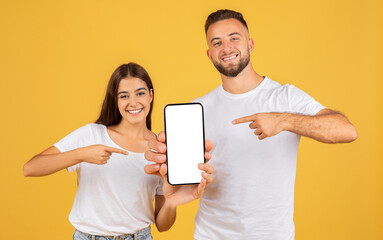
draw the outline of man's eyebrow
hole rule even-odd
[[[229,37],[235,35],[243,36],[238,32],[233,32],[228,35]],[[214,37],[216,38],[212,38],[210,42],[211,43],[216,40],[220,40],[222,38],[218,37]]]
[[[216,40],[220,40],[222,38],[216,37],[214,38],[212,38],[210,42],[211,43]]]
[[[240,35],[241,37],[241,34],[237,32],[232,32],[234,33],[231,33],[227,36]]]

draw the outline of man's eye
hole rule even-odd
[[[213,43],[213,46],[218,46],[222,43],[220,42],[217,42]]]
[[[232,40],[235,41],[239,40],[239,38],[233,37]]]

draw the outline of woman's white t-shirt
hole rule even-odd
[[[83,162],[68,168],[68,172],[76,171],[78,175],[78,187],[71,212],[70,211],[69,220],[76,229],[89,234],[98,235],[117,235],[133,233],[148,226],[154,222],[153,200],[155,195],[162,195],[162,179],[157,176],[147,175],[144,171],[144,166],[151,163],[144,158],[144,153],[137,153],[129,151],[129,155],[113,153],[106,164],[100,165]],[[59,151],[64,152],[91,145],[99,144],[122,149],[110,138],[104,125],[92,123],[79,128],[62,139],[54,145]]]

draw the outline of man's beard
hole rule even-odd
[[[241,58],[239,63],[237,67],[231,68],[233,67],[224,68],[223,65],[218,62],[213,61],[213,63],[217,70],[223,75],[229,77],[235,77],[249,64],[250,58],[250,54],[248,50],[244,56],[243,54],[243,58]]]

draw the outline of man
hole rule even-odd
[[[263,77],[256,73],[250,61],[250,55],[254,48],[254,42],[249,36],[247,25],[241,14],[230,10],[219,10],[208,17],[205,26],[208,48],[207,55],[221,75],[222,85],[206,95],[195,100],[203,104],[205,111],[205,126],[206,138],[212,141],[215,146],[211,153],[210,163],[215,169],[214,182],[207,186],[201,199],[198,212],[196,216],[194,238],[199,240],[228,239],[294,239],[295,229],[293,220],[294,192],[297,153],[300,136],[306,136],[325,143],[353,142],[357,137],[356,129],[343,114],[324,107],[304,92],[288,84],[283,86],[267,77]],[[145,171],[151,174],[156,172],[155,167],[164,162],[166,147],[164,143],[165,136],[162,131],[156,141],[150,142],[150,147],[159,153],[147,152],[145,158],[158,164],[146,166]]]

